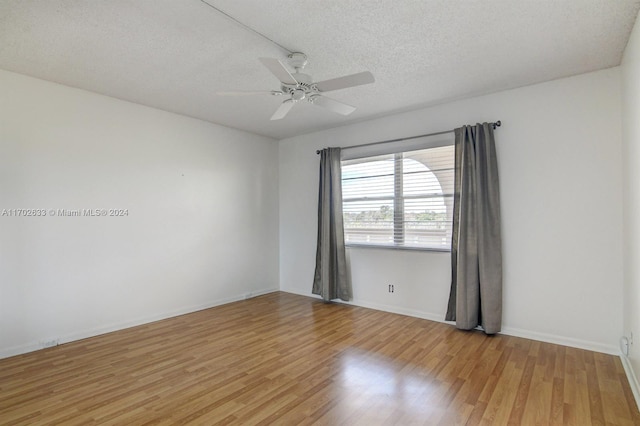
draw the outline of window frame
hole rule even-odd
[[[352,148],[360,152],[352,155],[345,155],[343,150],[342,163],[348,160],[365,159],[387,154],[393,154],[394,166],[394,190],[393,197],[379,197],[393,201],[393,225],[392,234],[393,242],[389,244],[370,244],[358,242],[345,242],[345,248],[387,249],[447,253],[451,253],[451,246],[442,247],[414,246],[405,246],[406,230],[406,221],[404,216],[405,200],[410,199],[443,198],[454,199],[454,193],[431,194],[405,195],[403,181],[404,175],[403,170],[404,154],[411,151],[424,150],[448,146],[456,146],[452,131],[451,136],[443,139],[442,135],[432,140],[419,142],[404,147],[395,145],[381,148],[377,147],[372,150],[360,149],[359,145]],[[346,202],[360,200],[356,198],[346,200],[342,199]],[[452,165],[455,166],[455,151],[452,160]],[[395,200],[402,200],[401,204]],[[427,137],[423,139],[433,139]]]

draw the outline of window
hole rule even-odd
[[[342,161],[343,212],[346,244],[403,248],[417,248],[443,250],[450,250],[453,206],[454,166],[454,145],[372,156]]]

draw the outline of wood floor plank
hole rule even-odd
[[[460,331],[446,324],[340,304],[328,304],[312,298],[278,292],[22,355],[0,360],[0,425],[136,425],[213,424],[246,425],[326,425],[425,424],[429,425],[586,424],[629,425],[640,424],[640,416],[620,360],[613,356],[502,335],[487,336],[478,331]]]
[[[489,400],[480,424],[488,425],[503,424],[509,424],[510,414],[513,410],[514,402],[517,399],[518,393],[513,391],[518,389],[523,377],[524,370],[517,367],[515,363],[508,363],[499,378]]]

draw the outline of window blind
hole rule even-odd
[[[346,244],[406,248],[450,250],[453,206],[454,170],[454,145],[431,148],[396,152],[387,154],[342,160],[343,212]]]

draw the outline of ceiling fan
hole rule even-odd
[[[294,105],[298,102],[305,100],[312,104],[320,106],[343,115],[347,115],[355,111],[355,107],[324,96],[325,92],[333,91],[371,83],[375,81],[374,76],[368,71],[358,73],[314,83],[310,75],[301,72],[307,63],[307,57],[304,53],[295,52],[288,55],[288,63],[296,72],[290,73],[282,62],[274,58],[259,58],[263,65],[277,77],[281,84],[280,90],[264,91],[232,91],[220,92],[216,94],[233,96],[242,95],[267,94],[275,96],[288,96],[272,116],[270,120],[278,120],[284,118]]]

